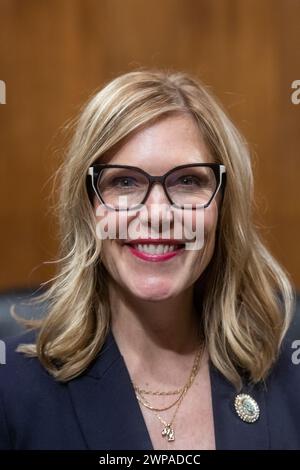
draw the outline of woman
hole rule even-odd
[[[287,277],[260,240],[251,220],[252,190],[252,173],[247,147],[236,129],[206,88],[186,74],[155,71],[136,71],[117,77],[92,98],[81,114],[61,175],[60,221],[62,246],[59,271],[45,297],[49,304],[49,314],[32,332],[12,342],[8,348],[7,366],[1,369],[1,398],[0,447],[18,449],[258,449],[300,448],[299,404],[299,371],[292,363],[287,332],[292,319],[293,294]]]

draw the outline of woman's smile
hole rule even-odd
[[[125,242],[123,246],[130,253],[134,256],[144,261],[149,262],[161,262],[170,260],[177,256],[182,255],[185,250],[185,244],[175,240],[148,240],[142,239],[140,240],[134,240],[129,242]]]

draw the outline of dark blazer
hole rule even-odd
[[[7,341],[7,356],[6,365],[0,365],[0,449],[42,449],[147,450],[153,450],[152,444],[123,358],[111,331],[98,357],[85,373],[65,384],[55,381],[42,367],[36,358],[28,358],[14,350],[20,342],[33,342],[33,332]],[[253,424],[242,421],[234,409],[235,389],[210,362],[210,372],[216,444],[216,449],[300,449],[300,365],[293,364],[291,357],[293,352],[292,341],[300,337],[286,337],[280,357],[264,385],[260,384],[253,387],[245,387],[244,391],[252,396],[257,402],[260,408],[260,418]]]

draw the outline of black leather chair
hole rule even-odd
[[[12,306],[15,305],[15,312],[21,317],[26,319],[39,318],[45,314],[46,310],[45,304],[31,305],[27,304],[28,301],[33,299],[43,292],[38,288],[36,289],[29,289],[9,290],[9,291],[0,293],[0,339],[15,335],[24,331],[25,330],[24,326],[13,318],[10,312]]]
[[[45,304],[34,305],[27,305],[26,301],[33,299],[42,292],[41,289],[29,289],[13,290],[6,292],[0,293],[0,339],[3,338],[15,335],[22,332],[25,328],[11,316],[10,311],[12,305],[16,305],[16,313],[20,316],[27,319],[38,318],[46,314],[46,308]],[[300,340],[300,295],[297,296],[296,312],[291,331],[294,337]]]

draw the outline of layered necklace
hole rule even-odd
[[[146,408],[154,413],[163,426],[161,433],[162,436],[170,442],[175,441],[175,435],[174,422],[180,406],[187,392],[191,386],[200,368],[204,347],[201,345],[198,349],[196,354],[191,372],[184,386],[178,389],[170,391],[153,391],[140,388],[133,383],[133,385],[138,401]],[[172,396],[177,395],[176,399],[169,405],[162,408],[158,408],[151,405],[145,397],[146,395],[159,396]],[[173,408],[175,405],[175,410],[170,421],[166,421],[161,417],[159,413]]]

